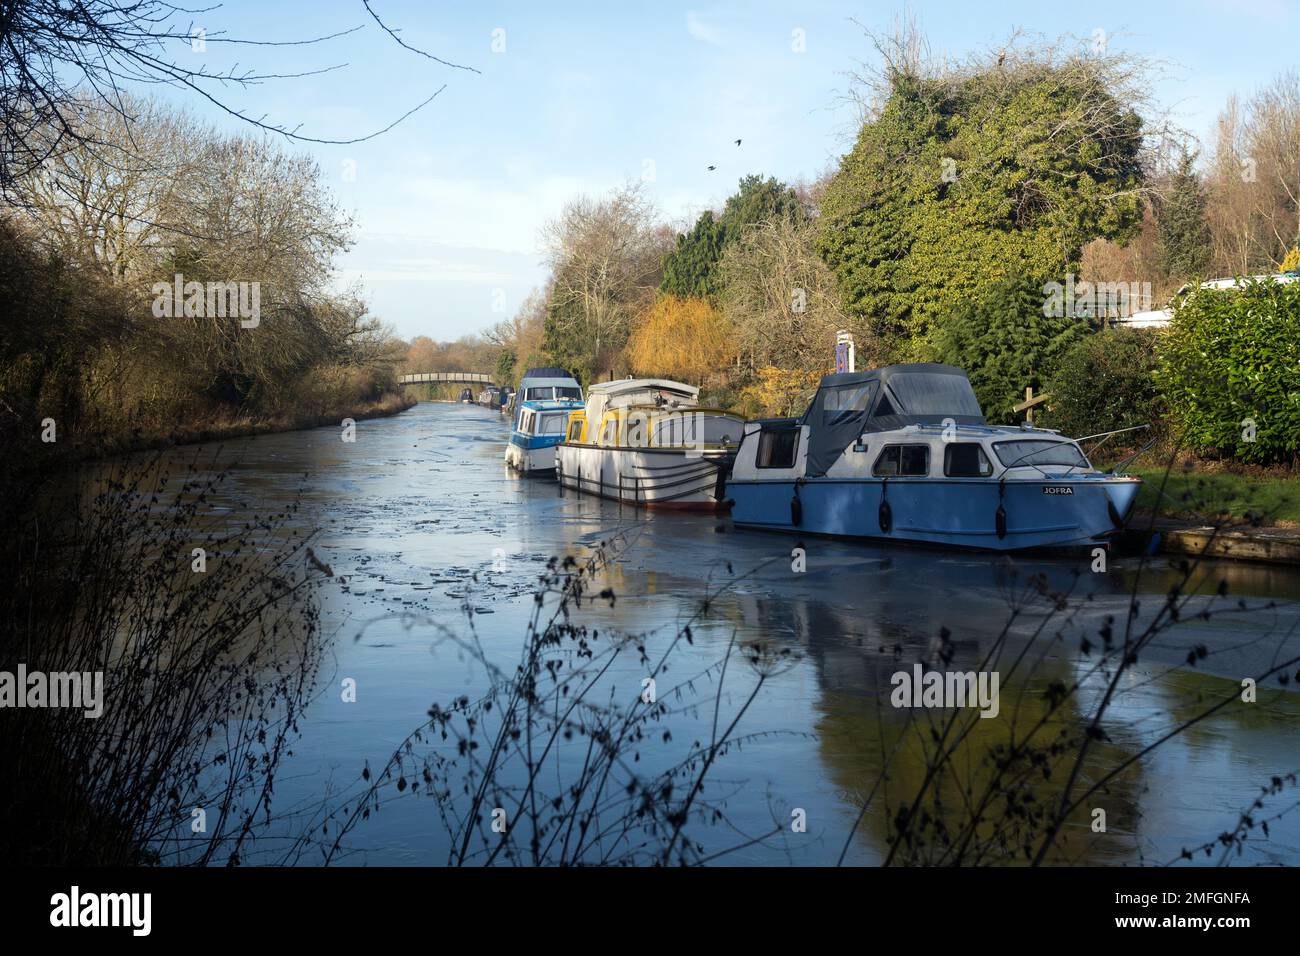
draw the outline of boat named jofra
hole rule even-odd
[[[748,423],[726,487],[737,525],[819,535],[900,540],[1000,550],[1097,545],[1122,530],[1136,501],[1141,479],[1096,471],[1076,442],[1046,428],[988,426],[965,373],[956,367],[926,363],[826,375],[803,417]]]

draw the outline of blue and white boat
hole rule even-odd
[[[583,407],[581,402],[566,400],[562,401],[526,401],[519,404],[515,415],[514,426],[505,455],[506,464],[525,474],[545,475],[556,470],[556,447],[564,440],[570,413],[575,409]]]
[[[1096,547],[1120,531],[1132,513],[1141,479],[1094,470],[1078,443],[1046,428],[988,426],[965,372],[952,366],[922,363],[827,375],[802,418],[748,422],[726,488],[736,525],[812,535],[905,541],[1004,551],[1033,548]]]
[[[512,393],[510,399],[510,409],[512,414],[516,414],[521,403],[528,401],[572,401],[581,404],[584,400],[583,391],[579,383],[567,370],[557,367],[538,367],[527,369],[520,382],[518,390]]]

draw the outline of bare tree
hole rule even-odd
[[[188,204],[195,190],[191,182],[200,174],[198,141],[214,136],[210,129],[153,101],[122,96],[122,113],[97,109],[92,101],[82,100],[69,124],[75,135],[65,148],[55,148],[62,130],[47,126],[29,133],[31,147],[49,153],[41,167],[12,186],[11,196],[50,252],[96,266],[118,281],[156,272],[161,251],[178,236],[197,237],[196,208]],[[84,145],[71,149],[71,141]]]
[[[1300,75],[1291,72],[1281,75],[1242,106],[1235,95],[1230,97],[1217,121],[1213,157],[1209,174],[1209,217],[1212,225],[1214,267],[1223,274],[1232,275],[1271,271],[1300,240]]]
[[[571,331],[574,337],[590,339],[593,370],[609,367],[614,353],[623,347],[632,321],[654,293],[659,281],[662,257],[669,249],[667,233],[656,226],[655,208],[639,182],[629,182],[603,198],[579,197],[568,203],[559,217],[545,225],[542,236],[546,257],[554,276],[551,299],[559,314],[580,325]]]
[[[854,327],[853,321],[843,311],[831,272],[815,251],[813,240],[817,225],[812,221],[796,223],[784,218],[753,226],[726,249],[721,264],[723,280],[722,304],[724,313],[736,329],[741,361],[749,373],[775,366],[793,374],[799,382],[815,387],[818,376],[830,371],[837,331]],[[867,366],[877,354],[874,338],[865,326],[856,330],[859,362]],[[793,394],[789,400],[800,406],[807,395]]]
[[[221,91],[270,80],[317,75],[342,68],[334,65],[300,73],[263,73],[234,66],[222,72],[187,64],[171,54],[179,48],[189,49],[194,42],[262,47],[302,46],[320,43],[361,30],[364,24],[337,33],[301,40],[280,41],[231,37],[221,30],[198,32],[186,17],[213,9],[191,10],[160,0],[4,0],[0,5],[0,190],[7,191],[11,184],[37,168],[68,141],[87,143],[83,113],[89,100],[95,110],[129,116],[123,89],[134,85],[169,86],[188,91],[227,114],[260,129],[295,140],[323,143],[356,143],[382,134],[430,102],[444,86],[384,127],[356,137],[333,139],[305,135],[299,128],[248,113],[229,104]],[[447,67],[478,72],[471,67],[452,63],[406,44],[377,15],[367,0],[363,0],[368,16],[403,47]]]

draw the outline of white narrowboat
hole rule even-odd
[[[745,424],[743,419],[724,410],[698,405],[698,387],[664,379],[630,379],[590,385],[585,408],[571,413],[565,439],[556,449],[556,474],[562,487],[639,506],[707,511],[725,511],[724,481]]]

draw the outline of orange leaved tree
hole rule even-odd
[[[698,385],[714,380],[734,362],[736,353],[734,329],[724,315],[703,299],[666,295],[660,297],[640,318],[627,344],[626,359],[635,374],[671,378]]]

